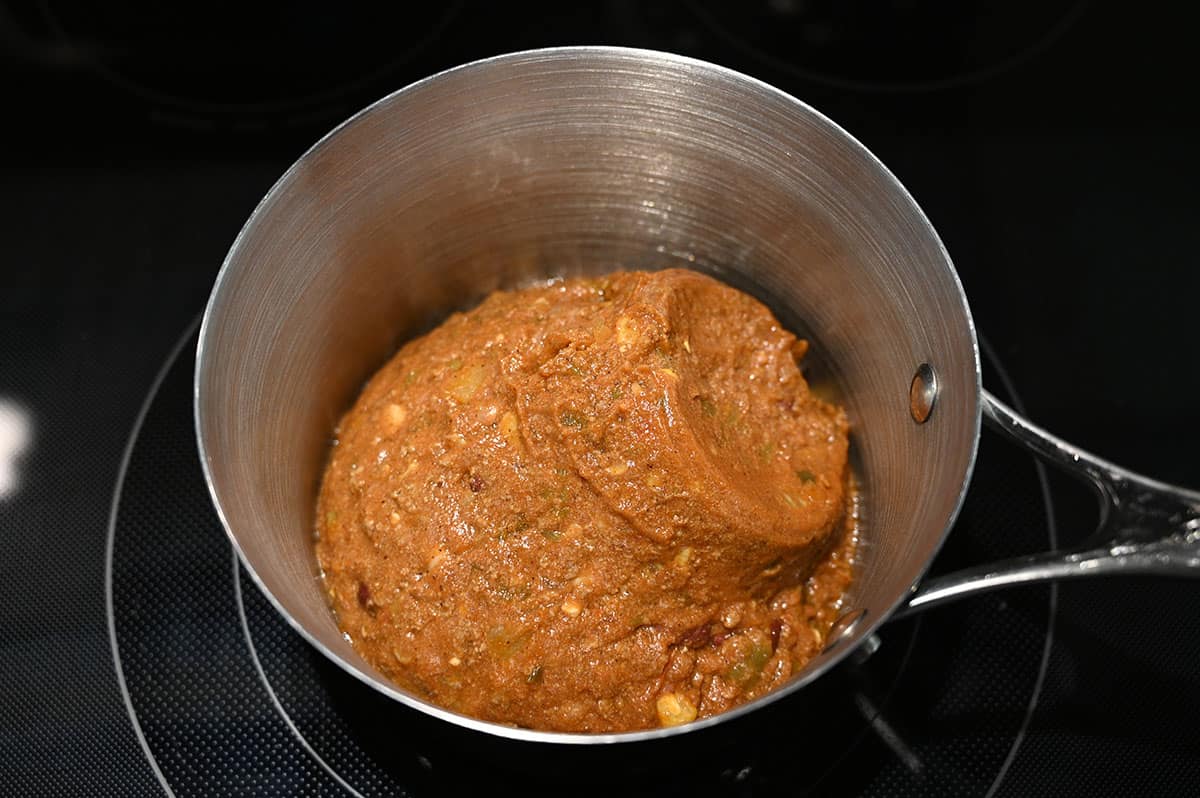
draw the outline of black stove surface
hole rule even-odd
[[[783,88],[832,116],[888,163],[931,216],[958,267],[986,342],[985,384],[1064,437],[1115,461],[1176,483],[1200,485],[1194,454],[1200,447],[1200,334],[1195,330],[1200,162],[1190,105],[1197,74],[1188,21],[1160,9],[1080,3],[832,3],[771,0],[750,3],[448,4],[418,12],[401,5],[352,15],[321,6],[45,2],[0,5],[0,55],[8,108],[0,192],[0,538],[8,548],[0,562],[0,795],[584,794],[1191,795],[1200,790],[1200,751],[1193,728],[1200,711],[1200,583],[1135,577],[1030,588],[974,599],[885,627],[878,650],[747,719],[660,744],[579,750],[504,743],[449,727],[382,700],[328,664],[289,630],[236,565],[200,482],[188,411],[191,327],[231,240],[258,199],[289,163],[330,126],[378,96],[445,67],[498,52],[565,43],[610,43],[673,50],[736,68]],[[1081,538],[1095,521],[1089,496],[986,433],[967,508],[934,567],[939,571]]]
[[[289,795],[321,788],[361,795],[475,794],[514,784],[523,795],[559,795],[565,782],[589,774],[571,792],[604,797],[627,789],[632,778],[638,794],[698,794],[779,789],[832,794],[986,794],[1003,780],[1022,741],[1042,690],[1053,633],[1057,591],[1045,587],[979,599],[884,629],[877,646],[809,688],[749,717],[680,740],[593,750],[493,740],[445,724],[393,704],[329,663],[288,626],[242,571],[213,511],[195,453],[190,411],[195,336],[187,334],[180,354],[170,359],[135,428],[114,506],[106,566],[108,620],[125,707],[161,783],[178,795],[217,795],[253,785],[254,794]],[[1055,535],[1044,474],[1026,454],[987,437],[976,478],[950,543],[939,556],[938,571],[1054,545]],[[1008,387],[988,356],[989,376],[1009,401]]]

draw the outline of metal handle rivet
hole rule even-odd
[[[851,611],[839,617],[832,625],[827,635],[823,653],[829,652],[843,640],[851,636],[855,630],[868,614],[867,609],[860,609]]]
[[[938,392],[938,382],[936,374],[931,366],[927,363],[923,363],[916,369],[910,388],[910,411],[913,418],[918,424],[923,424],[928,420],[933,411]]]

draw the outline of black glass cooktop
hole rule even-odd
[[[50,1],[0,5],[0,56],[8,109],[0,184],[0,472],[0,795],[1044,795],[1193,795],[1200,791],[1200,752],[1193,729],[1200,710],[1200,582],[1139,577],[1028,588],[974,599],[885,626],[874,645],[796,695],[716,729],[650,744],[582,748],[523,745],[453,728],[385,700],[324,661],[279,618],[238,565],[207,500],[195,453],[189,408],[192,326],[227,248],[250,210],[282,170],[330,126],[380,95],[443,68],[498,52],[555,44],[606,43],[667,49],[721,63],[776,84],[834,117],[891,166],[933,219],[959,269],[985,343],[985,384],[1052,430],[1107,457],[1173,482],[1200,485],[1200,361],[1195,316],[1200,124],[1189,113],[1197,70],[1187,21],[1162,10],[1073,2],[1024,3],[636,2],[402,5],[352,13],[320,4],[93,4]],[[1089,496],[987,432],[963,516],[934,566],[939,571],[1080,539],[1095,519]]]
[[[255,794],[290,795],[318,787],[364,795],[401,795],[417,792],[475,795],[501,785],[519,785],[523,795],[560,795],[564,784],[588,774],[571,788],[574,794],[603,796],[632,789],[639,794],[710,794],[753,789],[884,795],[935,787],[953,794],[985,794],[1003,782],[1041,695],[1053,632],[1056,590],[1042,588],[980,598],[915,620],[893,623],[859,657],[799,694],[744,719],[678,740],[593,750],[502,741],[430,720],[375,693],[323,659],[279,616],[240,567],[211,507],[197,459],[190,411],[193,337],[189,334],[146,401],[145,415],[135,427],[115,500],[105,577],[115,670],[144,754],[163,786],[178,795],[208,795],[252,787]],[[1053,546],[1055,535],[1044,475],[1026,455],[988,438],[961,520],[937,564],[939,570]]]

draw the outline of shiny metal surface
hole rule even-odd
[[[1089,484],[1096,494],[1100,513],[1097,528],[1089,538],[1074,548],[1040,553],[975,567],[925,582],[900,614],[931,608],[958,599],[1017,584],[1118,574],[1145,573],[1200,577],[1200,492],[1159,482],[1119,467],[1068,443],[1023,418],[985,391],[983,395],[983,414],[988,424],[1046,461],[1061,468]]]
[[[913,377],[910,387],[909,397],[910,413],[915,421],[919,424],[925,423],[932,413],[936,402],[938,391],[938,383],[936,373],[928,363],[922,363],[917,369]]]
[[[827,653],[844,644],[848,640],[852,639],[856,628],[868,617],[869,613],[867,609],[856,609],[845,613],[834,621],[827,634],[824,649]]]
[[[610,742],[667,736],[719,722],[802,687],[850,652],[910,596],[955,518],[972,470],[980,421],[979,359],[969,310],[947,253],[919,207],[886,168],[846,132],[800,101],[755,80],[715,66],[663,53],[607,48],[563,48],[504,56],[460,67],[405,88],[356,115],[308,151],[269,192],[235,241],[213,289],[200,336],[195,379],[196,427],[202,462],[218,512],[247,570],[293,626],[342,668],[392,698],[463,726],[514,738],[560,742]],[[402,691],[366,664],[342,636],[325,601],[312,552],[314,496],[332,428],[368,376],[405,340],[494,289],[548,276],[672,266],[703,270],[764,299],[788,326],[813,339],[812,382],[845,402],[854,426],[855,468],[864,490],[860,568],[848,606],[867,611],[840,646],[817,658],[783,690],[728,713],[681,727],[612,735],[560,734],[517,729],[456,715]],[[925,425],[913,424],[906,393],[915,363],[930,362],[941,376],[937,411]]]

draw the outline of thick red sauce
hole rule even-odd
[[[369,663],[407,689],[439,705],[489,720],[551,730],[609,732],[678,724],[717,713],[779,687],[819,651],[849,582],[856,543],[845,412],[811,394],[797,364],[808,346],[785,330],[760,302],[708,277],[683,269],[553,281],[523,290],[498,293],[405,346],[374,376],[340,424],[319,497],[317,551],[333,608],[344,631]]]

